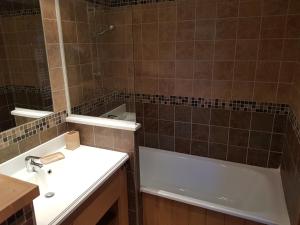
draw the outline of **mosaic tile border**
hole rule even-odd
[[[171,105],[179,105],[190,106],[196,108],[205,108],[222,109],[236,111],[260,112],[267,113],[272,113],[283,115],[288,115],[290,110],[289,104],[280,104],[276,103],[260,102],[241,100],[232,100],[214,99],[196,98],[192,97],[172,96],[155,95],[141,94],[135,94],[135,102],[146,103],[158,104]],[[125,94],[124,98],[133,98]]]
[[[0,11],[0,16],[7,17],[14,16],[18,16],[33,15],[37,15],[41,14],[40,8],[37,8],[33,9],[26,9],[14,10]]]
[[[9,130],[0,133],[0,149],[7,147],[11,144],[19,143],[20,142],[30,137],[39,133],[47,130],[58,125],[66,122],[66,119],[67,115],[66,111],[61,111],[63,112],[54,113],[46,117],[39,119],[36,120]]]
[[[131,5],[146,4],[152,4],[162,2],[172,2],[176,0],[89,0],[90,3],[97,5],[108,7],[118,7]]]
[[[104,95],[102,95],[98,98],[91,99],[90,101],[74,107],[72,107],[71,112],[74,114],[85,115],[95,110],[99,107],[109,103],[112,102],[114,102],[118,100],[122,100],[123,99],[121,95],[117,92],[115,92],[115,91]]]
[[[94,111],[99,107],[111,102],[119,101],[124,102],[130,102],[149,103],[153,104],[174,105],[179,105],[190,106],[194,108],[202,108],[223,109],[233,111],[258,112],[283,115],[288,115],[290,111],[290,108],[288,104],[283,104],[264,102],[260,102],[241,100],[234,100],[212,99],[199,98],[178,96],[167,96],[159,95],[139,94],[129,93],[115,92],[107,94],[80,105],[72,108],[71,112],[75,114],[84,115]]]

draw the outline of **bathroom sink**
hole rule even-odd
[[[37,225],[58,224],[68,216],[86,199],[96,190],[126,162],[128,158],[127,153],[118,152],[81,145],[78,149],[72,151],[65,149],[64,139],[63,135],[14,158],[0,165],[0,173],[25,181],[38,185],[40,190],[40,196],[33,201]],[[64,154],[66,158],[44,166],[36,172],[28,172],[25,167],[25,157],[30,155],[39,157],[54,153],[55,152],[60,152]]]
[[[45,194],[51,192],[55,192],[54,193],[59,191],[58,187],[60,186],[56,184],[61,183],[60,178],[61,180],[62,175],[61,173],[59,177],[56,172],[52,172],[57,170],[52,167],[53,166],[49,166],[41,169],[37,172],[28,172],[25,168],[11,175],[12,177],[32,183],[38,185],[39,187],[40,192],[41,196],[47,195]]]

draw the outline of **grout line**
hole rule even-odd
[[[252,124],[253,115],[252,114],[254,113],[250,112],[250,122],[249,127],[248,140],[247,147],[246,156],[245,163],[248,164],[249,149],[250,147],[250,140],[251,136]]]
[[[228,124],[229,122],[228,126],[227,130],[228,128],[227,139],[227,148],[226,157],[225,155],[226,159],[227,160],[228,160],[229,148],[230,133],[231,119],[231,114],[232,114],[230,110],[229,113],[229,119]]]
[[[258,42],[257,51],[255,65],[255,69],[254,78],[253,82],[254,82],[252,93],[252,101],[254,101],[255,91],[256,81],[257,77],[257,73],[259,61],[259,56],[261,44],[262,36],[262,27],[263,17],[261,14],[258,18],[260,19],[260,23],[258,39],[257,38]],[[263,1],[260,5],[262,11],[263,7]]]
[[[194,2],[194,18],[193,22],[194,24],[193,41],[193,63],[192,70],[193,68],[192,74],[193,72],[192,80],[193,78],[192,91],[192,96],[195,96],[195,89],[194,85],[195,81],[195,65],[197,60],[196,59],[196,38],[197,22],[196,17],[197,19],[197,2]],[[193,127],[193,122],[192,124],[193,118],[193,108],[191,108],[190,117],[190,125],[191,123],[190,130],[191,137],[190,144],[190,152],[188,153],[192,154],[192,147]]]
[[[176,64],[177,60],[177,44],[176,46],[177,41],[178,23],[178,9],[177,0],[175,3],[175,21],[175,39],[174,37],[175,43],[175,51],[174,68],[174,79],[173,77],[174,83],[174,95],[176,92],[176,80],[177,68]],[[176,128],[175,124],[176,112],[176,107],[174,104],[173,109],[174,127],[174,138],[173,142],[174,146],[174,152],[176,152]]]
[[[254,101],[255,91],[255,85],[257,73],[259,59],[260,45],[261,38],[262,34],[262,15],[261,15],[257,18],[260,18],[260,23],[258,40],[257,52],[256,56],[255,69],[254,78],[253,82],[254,82],[252,93],[252,97],[251,101]],[[246,162],[244,163],[248,164],[249,155],[250,141],[251,136],[251,132],[249,132],[248,140],[247,151],[246,158]],[[250,118],[250,130],[252,130],[252,124],[253,114],[251,111]],[[263,8],[263,3],[261,3],[260,5],[261,11]]]
[[[269,146],[268,153],[267,164],[267,168],[269,165],[270,156],[272,141],[273,137],[273,133],[275,124],[275,120],[276,116],[274,113],[273,117],[272,128],[272,132],[270,137]]]
[[[215,18],[213,19],[214,23],[214,27],[213,42],[213,47],[212,52],[213,50],[212,60],[212,64],[211,81],[210,94],[210,98],[212,98],[213,90],[213,82],[215,63],[215,51],[216,41],[217,23],[217,19]],[[209,129],[208,140],[210,140],[211,136],[211,127],[210,129],[211,121],[211,108],[209,108]],[[210,155],[210,145],[208,142],[208,158]],[[215,12],[217,15],[217,1],[215,4]]]
[[[232,95],[234,79],[236,67],[237,59],[237,53],[238,37],[239,19],[240,0],[238,2],[238,12],[236,28],[235,39],[235,54],[233,70],[233,75],[231,81],[230,99],[232,100]],[[228,160],[229,148],[230,133],[231,119],[231,111],[229,111],[229,123],[228,130],[227,145],[226,160]]]

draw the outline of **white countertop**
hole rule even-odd
[[[34,200],[34,204],[36,220],[38,225],[58,224],[66,218],[111,176],[127,161],[128,155],[124,153],[91,147],[82,145],[74,151],[66,150],[64,146],[63,135],[52,140],[0,165],[0,173],[34,183],[40,186],[40,196]],[[61,152],[65,155],[65,159],[55,162],[45,166],[37,173],[28,173],[24,167],[24,160],[27,155],[41,156],[49,154],[55,152]],[[51,198],[44,198],[46,192],[53,192],[56,194]],[[52,172],[51,175],[47,173],[50,168]]]

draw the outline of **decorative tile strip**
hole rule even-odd
[[[90,2],[96,5],[98,5],[108,7],[117,7],[131,5],[148,4],[150,4],[162,2],[171,2],[176,0],[87,0]]]
[[[109,103],[116,102],[130,102],[149,103],[153,104],[174,105],[179,105],[190,106],[196,108],[204,108],[223,109],[233,111],[239,111],[258,112],[285,115],[289,115],[290,108],[288,104],[280,104],[276,103],[260,102],[237,100],[210,99],[189,97],[177,96],[150,95],[146,94],[122,93],[123,92],[112,92],[112,93],[93,99],[90,101],[80,105],[72,108],[72,113],[82,115],[87,115],[91,112],[94,112],[99,107]]]
[[[35,8],[33,9],[24,9],[14,10],[10,10],[0,11],[0,16],[7,17],[14,16],[18,16],[33,15],[37,15],[41,14],[40,8]]]
[[[146,103],[158,104],[171,105],[182,105],[189,106],[197,108],[207,108],[222,109],[236,111],[247,111],[256,112],[273,113],[285,115],[288,115],[289,111],[289,104],[282,104],[262,102],[263,103],[251,101],[235,100],[209,99],[178,96],[149,95],[147,94],[135,94],[135,102]],[[125,98],[133,98],[126,94]]]
[[[0,133],[0,149],[4,148],[11,144],[18,143],[40,132],[45,131],[62,123],[66,122],[66,119],[67,115],[66,111],[61,111],[63,112],[54,113],[46,117],[39,119],[33,121],[9,130]]]
[[[98,108],[109,103],[114,102],[118,100],[122,100],[117,92],[114,91],[104,95],[101,95],[100,97],[89,100],[89,102],[86,102],[80,105],[73,107],[72,107],[71,111],[73,114],[86,115],[94,111]]]

